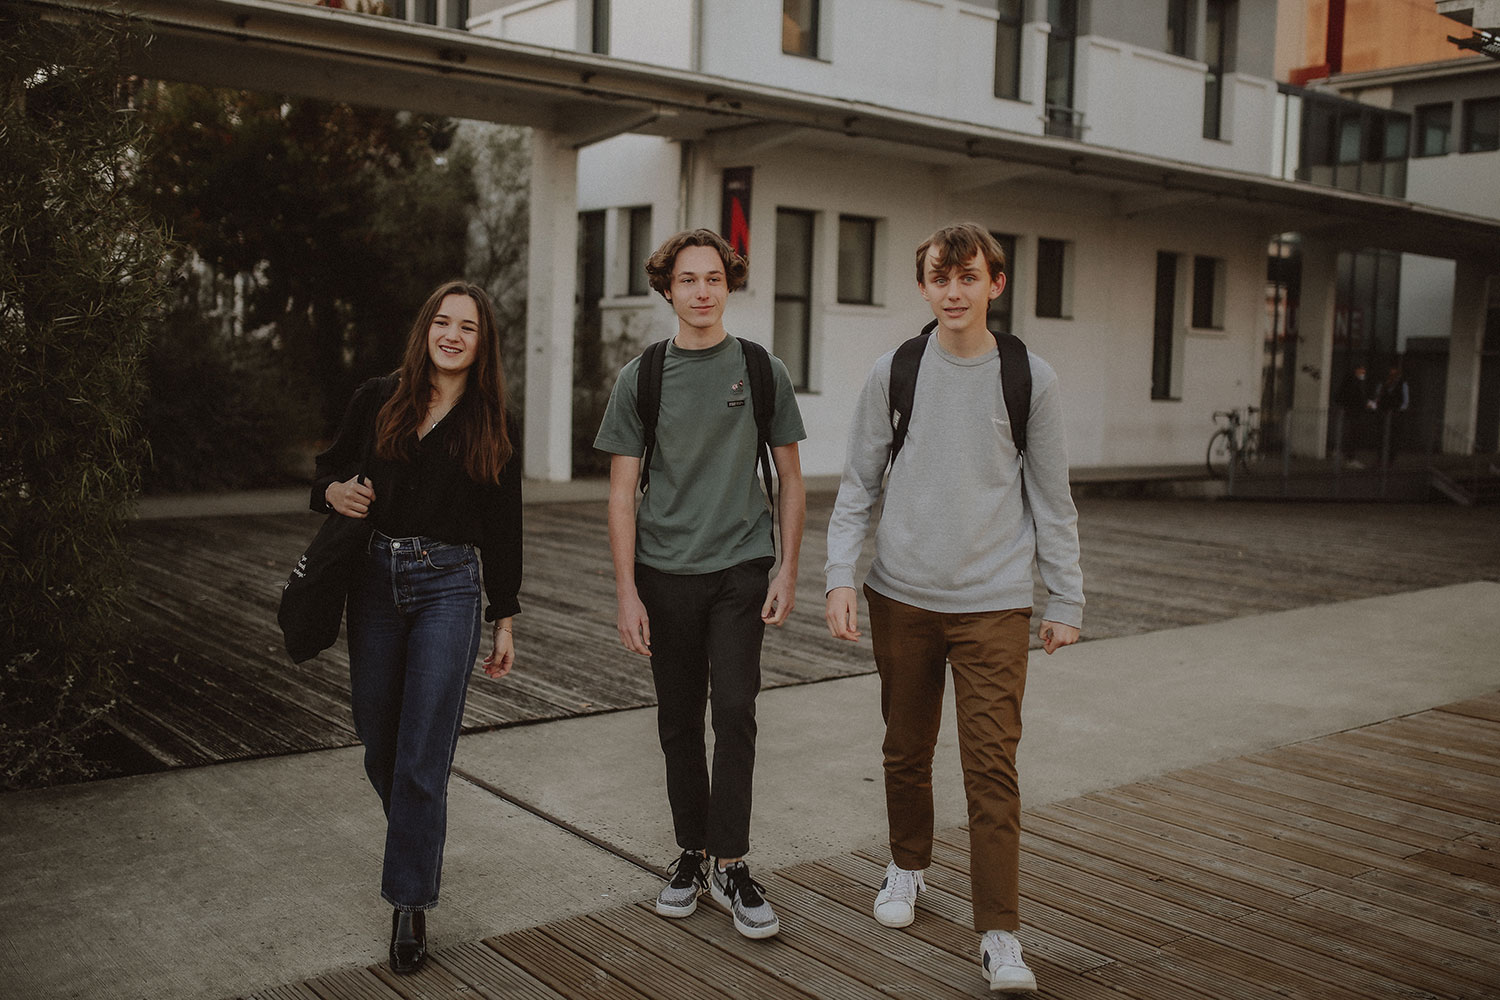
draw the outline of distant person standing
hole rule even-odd
[[[1400,436],[1404,426],[1404,416],[1410,405],[1410,392],[1401,367],[1393,364],[1389,368],[1386,376],[1379,387],[1375,399],[1375,408],[1379,416],[1383,453],[1382,460],[1387,463],[1395,459]]]
[[[1340,452],[1353,460],[1361,448],[1369,446],[1370,413],[1375,405],[1373,388],[1367,378],[1367,367],[1361,362],[1357,362],[1339,386],[1335,403],[1339,411],[1341,424],[1339,430],[1340,438],[1338,443]]]

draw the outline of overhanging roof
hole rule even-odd
[[[1500,221],[1382,197],[1203,166],[1039,135],[1029,135],[860,102],[820,96],[591,54],[508,42],[464,32],[280,0],[133,0],[130,11],[148,25],[154,39],[137,71],[155,78],[273,91],[548,129],[581,147],[619,133],[636,132],[690,141],[753,124],[892,143],[958,162],[972,159],[1033,168],[1066,183],[1131,197],[1210,200],[1219,210],[1262,216],[1268,227],[1324,235],[1344,246],[1377,246],[1443,257],[1475,256],[1500,262]],[[28,5],[66,16],[119,9],[93,0],[27,0]]]

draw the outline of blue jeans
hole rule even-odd
[[[381,896],[399,910],[424,910],[437,906],[446,827],[447,783],[460,729],[468,678],[478,653],[481,621],[480,567],[473,546],[419,538],[392,539],[373,532],[363,573],[351,588],[348,609],[351,703],[356,731],[365,748],[365,769],[384,806],[387,824]]]

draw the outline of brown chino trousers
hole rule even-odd
[[[1020,825],[1020,798],[1015,759],[1021,732],[1021,711],[1028,656],[1030,608],[974,613],[943,613],[924,610],[888,598],[866,587],[874,655],[881,682],[881,709],[885,722],[884,769],[892,858],[903,869],[922,870],[931,863],[933,832],[932,762],[940,727],[947,662],[952,664],[957,721],[969,817],[972,901],[975,931],[1019,929],[1018,884]]]

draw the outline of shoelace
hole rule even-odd
[[[897,869],[888,876],[887,888],[890,892],[891,898],[908,902],[914,901],[918,895],[919,889],[925,888],[922,873]]]
[[[1019,942],[1013,937],[1005,937],[987,933],[982,941],[987,960],[986,968],[991,969],[1003,966],[1018,966],[1022,964]]]
[[[679,888],[686,888],[690,883],[695,883],[701,887],[706,887],[706,877],[704,871],[704,856],[693,851],[685,851],[679,858],[668,867],[667,871],[670,877],[670,884]],[[686,875],[689,881],[678,882]]]
[[[737,898],[746,908],[753,908],[762,904],[764,887],[754,880],[749,873],[748,866],[741,862],[736,862],[724,870],[728,887],[728,894],[732,900]]]

